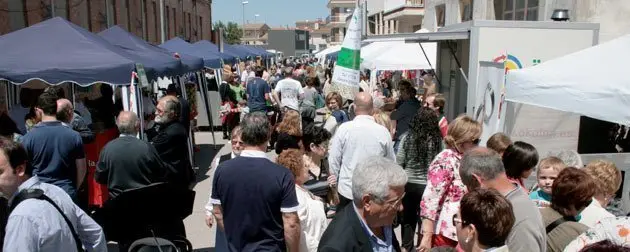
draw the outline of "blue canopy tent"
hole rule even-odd
[[[250,57],[255,57],[256,55],[242,48],[237,47],[237,45],[224,44],[224,50],[227,51],[233,52],[239,54],[239,58],[241,58],[241,60],[244,60]]]
[[[118,26],[114,26],[98,34],[109,42],[122,48],[131,54],[135,55],[143,60],[143,65],[156,69],[160,74],[160,76],[173,76],[180,75],[184,73],[197,71],[203,68],[203,60],[195,57],[195,61],[189,61],[186,63],[193,63],[190,65],[184,65],[182,61],[172,53],[165,49],[152,45],[130,33]],[[193,56],[184,56],[188,58]]]
[[[274,54],[267,51],[264,48],[255,46],[248,46],[252,49],[258,51],[256,52],[260,52],[263,57],[270,57],[274,56]]]
[[[172,39],[165,42],[158,46],[173,52],[176,52],[180,54],[186,54],[200,57],[204,60],[204,67],[217,69],[218,68],[223,68],[222,59],[220,56],[209,51],[204,51],[200,50],[189,43],[177,37]]]
[[[234,45],[234,46],[243,50],[247,52],[252,56],[254,57],[259,56],[263,56],[263,53],[249,46],[245,45]]]
[[[245,60],[249,55],[244,51],[234,47],[228,44],[224,44],[224,49],[223,53],[229,55],[233,56],[242,60]],[[205,40],[201,40],[193,44],[196,45],[201,45],[205,48],[211,48],[216,51],[219,52],[219,47],[215,44],[209,41]]]
[[[201,40],[191,45],[194,47],[199,50],[206,51],[210,51],[211,53],[219,55],[225,62],[231,63],[235,63],[238,56],[230,53],[222,52],[219,51],[218,47],[214,44],[206,40]]]
[[[60,17],[56,17],[0,37],[0,64],[0,78],[16,84],[23,84],[31,80],[38,79],[50,84],[60,84],[66,82],[72,82],[82,86],[88,86],[95,83],[106,83],[114,85],[124,85],[129,84],[132,72],[135,68],[136,61],[133,56],[120,48],[109,43],[99,36],[88,31]]]

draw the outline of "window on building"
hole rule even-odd
[[[172,10],[173,15],[173,19],[174,25],[173,24],[175,36],[178,36],[182,33],[179,30],[177,15],[177,13],[175,7],[173,7]]]
[[[538,16],[539,0],[505,0],[503,2],[502,15],[496,17],[499,19],[508,20],[523,20],[534,21],[538,20]]]
[[[464,1],[460,0],[460,6],[462,6],[461,11],[462,11],[461,15],[462,19],[462,22],[469,21],[473,19],[473,2],[471,1]]]
[[[170,39],[171,35],[170,30],[170,12],[170,8],[167,7],[165,8],[166,12],[166,18],[165,23],[166,27],[165,28],[166,32],[164,33],[168,36],[166,38],[167,40]]]
[[[142,19],[142,29],[143,39],[145,40],[149,40],[148,35],[148,25],[147,20],[148,22],[147,16],[148,18],[147,9],[146,0],[141,0]]]
[[[188,21],[187,19],[187,21],[189,25],[188,38],[190,39],[192,36],[192,24],[191,13],[188,13],[187,16]]]
[[[202,39],[203,38],[202,33],[203,35],[203,19],[200,15],[198,18],[198,25],[197,34],[196,34],[198,39]]]
[[[437,26],[439,27],[443,27],[445,24],[445,14],[446,6],[443,4],[435,7],[436,9],[436,14]]]
[[[156,2],[154,1],[153,0],[152,4],[154,15],[153,14],[154,20],[154,26],[155,31],[154,36],[155,34],[155,40],[153,41],[159,42],[157,41],[161,42],[159,36],[159,35],[161,31],[159,29],[159,23],[158,18],[159,16]]]

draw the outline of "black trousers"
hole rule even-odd
[[[347,198],[340,194],[338,194],[339,200],[339,204],[337,206],[337,211],[339,211],[349,204],[353,203],[352,202],[352,200]]]
[[[402,237],[402,247],[409,251],[414,251],[414,236],[417,224],[420,220],[419,216],[420,212],[420,204],[426,185],[410,183],[407,183],[405,187],[405,195],[403,199],[402,198],[403,209],[401,225],[402,225],[401,233]]]

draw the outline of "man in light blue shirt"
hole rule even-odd
[[[28,189],[39,189],[58,206],[77,232],[79,239],[86,251],[107,251],[107,244],[101,227],[75,204],[67,193],[59,187],[39,181],[38,176],[32,176],[33,168],[29,166],[27,162],[28,156],[26,150],[19,144],[5,138],[0,138],[0,192],[6,196],[11,195],[8,206],[11,206],[15,197],[20,191]],[[30,198],[18,203],[9,214],[4,242],[3,251],[76,251],[77,247],[70,227],[60,212],[50,203],[44,200]]]

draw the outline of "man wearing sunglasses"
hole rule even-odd
[[[321,239],[317,251],[401,251],[399,244],[393,232],[392,223],[398,211],[402,211],[402,200],[404,196],[404,188],[407,181],[407,176],[404,170],[394,162],[384,157],[373,156],[365,160],[357,166],[353,173],[352,182],[352,188],[353,202],[342,209],[328,226]]]

